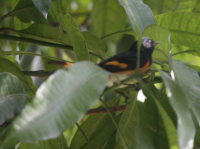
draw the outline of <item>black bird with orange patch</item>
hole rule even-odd
[[[119,80],[124,80],[126,79],[135,73],[136,68],[137,64],[137,47],[138,41],[134,42],[129,51],[122,53],[116,55],[102,62],[97,64],[99,66],[105,70],[115,74],[118,76]],[[140,63],[138,71],[140,71],[145,70],[142,72],[143,74],[147,73],[148,69],[147,69],[152,63],[152,54],[154,50],[154,46],[160,42],[156,42],[146,37],[143,37],[142,39],[140,51]],[[67,68],[74,63],[70,62],[66,62],[51,60],[49,60],[48,63],[51,64],[59,65],[63,65]],[[110,76],[108,85],[109,87],[113,85],[117,81],[116,77],[112,76]]]

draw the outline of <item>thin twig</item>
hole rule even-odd
[[[83,131],[81,127],[80,127],[78,123],[76,123],[76,125],[83,135],[87,142],[90,148],[93,149],[93,148],[90,143],[86,135]]]
[[[105,107],[109,114],[116,128],[121,140],[122,140],[123,146],[124,144],[125,149],[128,149],[127,145],[125,141],[119,128],[115,120],[112,115],[112,114],[104,101],[100,98],[99,100],[100,100]]]

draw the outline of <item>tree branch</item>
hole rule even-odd
[[[109,112],[105,109],[107,108],[101,107],[94,109],[87,110],[89,111],[84,115],[88,115],[101,114],[107,113]],[[120,111],[124,111],[126,107],[126,105],[122,105],[122,106],[109,107],[109,109],[112,114],[117,112]]]

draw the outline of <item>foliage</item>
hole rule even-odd
[[[199,74],[200,66],[196,65],[200,62],[200,46],[199,42],[200,36],[199,20],[200,16],[200,1],[192,0],[188,1],[166,0],[68,0],[0,0],[0,115],[0,148],[37,149],[74,149],[101,148],[110,149],[115,148],[124,149],[161,149],[175,149],[179,148],[183,149],[200,148],[199,134],[200,114],[200,98],[199,94],[200,88]],[[153,55],[153,63],[147,75],[143,76],[137,72],[129,78],[107,89],[108,78],[111,74],[94,64],[120,52],[127,51],[134,41],[141,42],[141,37],[148,37],[155,41],[160,41],[160,45],[156,45]],[[46,64],[49,59],[77,62],[68,69],[58,70],[56,66]],[[139,86],[147,99],[143,102],[139,101],[138,92],[135,87],[117,88],[122,84],[134,79],[138,82],[135,86]],[[34,78],[29,76],[44,77],[42,85],[38,85]],[[123,95],[129,98],[125,103]],[[37,56],[40,60],[34,60]]]

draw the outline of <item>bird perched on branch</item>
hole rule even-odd
[[[99,66],[105,70],[109,72],[114,73],[119,79],[121,81],[126,79],[135,73],[137,65],[138,53],[137,47],[138,41],[137,41],[135,42],[134,42],[129,51],[122,53],[116,55],[110,58],[97,64]],[[159,43],[157,40],[156,42],[146,37],[143,37],[141,43],[140,54],[139,67],[138,71],[142,71],[142,74],[144,74],[148,72],[148,69],[149,67],[152,63],[152,54],[154,50],[155,45]],[[74,63],[72,62],[64,61],[50,60],[49,59],[48,63],[66,67],[67,68],[68,68]],[[109,87],[113,85],[117,82],[117,78],[116,77],[112,75],[111,77],[111,74],[109,78],[108,87]]]

